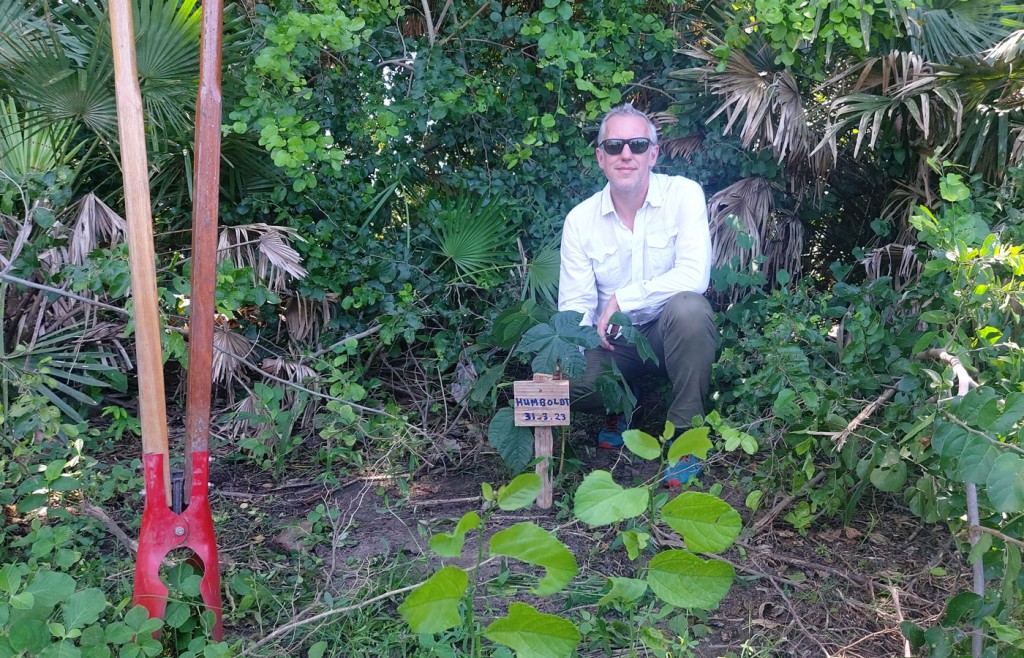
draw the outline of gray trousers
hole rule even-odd
[[[695,415],[704,415],[704,403],[709,391],[711,369],[719,343],[719,334],[711,306],[704,296],[691,292],[682,292],[675,295],[668,301],[658,319],[638,327],[659,359],[658,365],[642,361],[635,346],[621,338],[610,341],[616,350],[609,351],[601,347],[585,350],[586,370],[582,376],[570,382],[571,412],[607,413],[601,394],[595,390],[596,381],[609,361],[614,361],[627,381],[632,384],[645,376],[655,375],[667,377],[672,385],[672,398],[666,417],[677,428],[689,428]]]

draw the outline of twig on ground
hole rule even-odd
[[[257,649],[297,628],[340,614],[355,611],[377,602],[389,599],[417,588],[421,583],[412,585],[389,591],[356,604],[333,609],[302,619],[298,619],[276,629],[241,652],[240,657],[250,655]]]
[[[761,533],[765,527],[769,526],[779,514],[780,514],[798,497],[811,488],[819,483],[825,477],[825,471],[820,471],[817,475],[801,487],[798,491],[793,494],[786,496],[753,525],[751,531],[751,536],[755,536]]]
[[[127,547],[131,550],[133,554],[138,553],[138,542],[131,539],[123,529],[102,509],[90,503],[83,497],[80,505],[80,509],[82,513],[99,521],[106,525],[109,531]]]
[[[897,621],[902,624],[905,619],[902,610],[899,597],[899,591],[896,587],[889,586],[888,589],[892,598],[896,611]],[[904,658],[912,658],[912,649],[908,639],[904,638]]]
[[[469,496],[467,497],[441,499],[437,499],[418,501],[409,501],[409,504],[415,508],[418,507],[428,507],[459,503],[478,502],[482,501],[482,496]]]
[[[807,629],[788,596],[785,592],[774,580],[769,580],[782,598],[794,621],[796,623],[803,635],[809,639],[821,649],[822,655],[828,658],[831,654],[816,636]]]

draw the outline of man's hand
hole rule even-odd
[[[613,294],[608,301],[595,327],[598,335],[601,340],[601,346],[605,349],[613,352],[615,348],[610,343],[608,339],[610,334],[613,337],[619,333],[619,327],[615,325],[609,325],[609,320],[612,315],[620,310],[616,297]]]

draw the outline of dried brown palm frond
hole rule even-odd
[[[927,179],[928,173],[926,160],[921,157],[920,164],[926,171],[919,172],[918,178],[911,183],[896,181],[896,187],[887,198],[881,212],[881,218],[892,221],[897,228],[896,243],[913,243],[916,239],[916,230],[910,225],[909,220],[919,206],[933,207],[934,200],[931,188],[922,182],[922,178]]]
[[[799,277],[802,270],[802,259],[804,247],[804,227],[794,211],[776,212],[776,218],[770,234],[765,242],[765,252],[764,271],[771,273],[785,271],[793,278]],[[775,278],[769,275],[769,282],[774,283]]]
[[[217,327],[213,335],[212,380],[214,384],[223,387],[228,393],[229,398],[232,398],[232,383],[235,378],[240,377],[239,368],[250,356],[253,350],[253,344],[246,338],[238,333]],[[243,381],[249,381],[247,375]]]
[[[685,137],[671,138],[661,143],[660,148],[660,152],[670,158],[674,158],[681,157],[689,160],[693,154],[703,147],[704,139],[703,135],[691,135]]]
[[[256,278],[275,292],[282,293],[287,291],[287,276],[299,279],[306,277],[306,270],[302,267],[300,255],[289,245],[288,238],[301,239],[294,228],[257,223],[246,225],[224,227],[219,235],[218,254],[219,259],[229,259],[238,267],[251,267]]]
[[[270,357],[264,359],[259,367],[262,371],[278,379],[306,388],[317,390],[315,382],[317,374],[312,368],[296,360],[292,360],[282,357]],[[314,399],[312,403],[304,406],[301,418],[297,419],[298,423],[303,426],[311,426],[315,415],[320,406],[319,399]],[[284,384],[282,407],[292,407],[297,401],[298,389]]]
[[[771,214],[774,207],[774,201],[771,186],[768,180],[758,177],[740,180],[712,196],[708,203],[709,223],[713,248],[713,266],[720,267],[734,263],[739,269],[746,269],[758,257],[762,255],[762,245],[772,224]]]
[[[71,234],[68,246],[68,255],[71,264],[79,265],[84,263],[87,256],[98,247],[102,245],[115,245],[123,242],[126,238],[127,228],[126,220],[120,216],[94,194],[90,193],[69,207],[65,215],[70,217]]]
[[[908,284],[916,281],[922,271],[922,265],[918,259],[913,245],[893,243],[872,250],[860,263],[864,267],[868,279],[875,280],[884,277],[890,277],[895,291],[900,291]]]
[[[286,297],[284,314],[286,327],[289,335],[292,339],[301,344],[308,344],[313,342],[319,337],[322,330],[331,321],[338,296],[334,293],[326,295],[322,300],[314,300],[297,296]]]
[[[775,71],[759,66],[744,51],[732,49],[724,64],[724,69],[719,70],[719,57],[711,52],[721,43],[710,37],[706,45],[692,45],[683,51],[686,55],[708,63],[700,67],[672,72],[672,78],[703,82],[709,91],[722,99],[722,103],[708,119],[709,123],[721,115],[726,119],[723,134],[727,135],[743,119],[739,134],[742,146],[746,148],[764,148],[771,144],[776,162],[803,162],[814,144],[803,103],[803,98],[795,79],[787,70]],[[760,52],[754,58],[760,59]]]
[[[673,126],[678,124],[678,117],[669,112],[656,112],[648,114],[648,115],[660,135],[660,134],[666,126]]]

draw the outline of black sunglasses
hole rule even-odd
[[[619,155],[627,144],[632,154],[642,154],[646,152],[652,143],[652,140],[648,138],[633,138],[629,139],[606,139],[598,145],[609,155]]]

